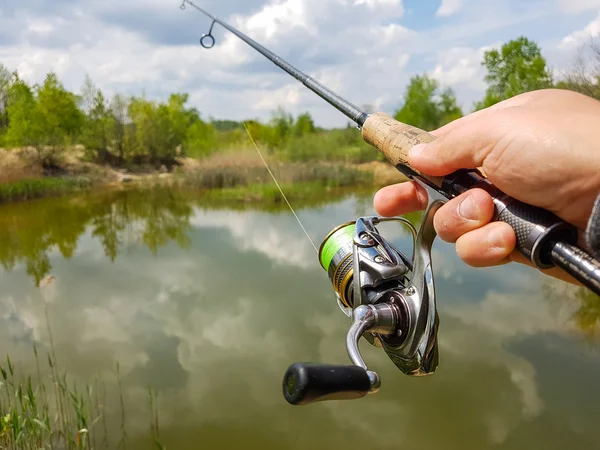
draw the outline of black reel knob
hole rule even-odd
[[[314,363],[294,363],[289,367],[284,376],[282,388],[285,399],[292,405],[302,405],[329,400],[344,400],[360,398],[379,389],[379,379],[376,374],[355,365],[334,365]]]

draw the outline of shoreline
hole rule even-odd
[[[249,203],[266,201],[277,202],[276,195],[281,195],[265,167],[256,155],[246,150],[231,152],[202,160],[191,158],[177,158],[175,166],[170,171],[164,166],[157,170],[141,166],[133,166],[128,169],[99,164],[81,159],[76,153],[68,153],[59,164],[51,168],[42,167],[26,150],[17,151],[0,149],[0,204],[19,202],[40,198],[68,196],[72,194],[94,190],[108,190],[132,188],[145,188],[157,186],[187,188],[201,191],[208,195],[215,195],[227,200]],[[344,188],[378,187],[406,181],[405,177],[388,163],[379,161],[364,163],[323,162],[319,161],[297,162],[275,160],[269,162],[269,166],[287,197],[288,193],[296,198],[312,194],[316,191]]]

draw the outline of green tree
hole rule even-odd
[[[139,159],[149,153],[151,160],[156,161],[159,153],[159,147],[158,120],[156,108],[154,104],[144,98],[132,98],[128,108],[128,114],[131,119],[134,130],[134,137],[131,152],[127,157],[134,159]]]
[[[110,144],[112,152],[119,161],[123,162],[130,149],[133,145],[133,139],[130,132],[130,119],[128,113],[130,99],[120,94],[115,94],[110,102],[109,111],[111,119],[108,125],[108,140]]]
[[[187,109],[185,105],[188,99],[188,94],[172,94],[167,103],[161,103],[140,98],[132,98],[128,110],[134,130],[133,158],[140,160],[147,156],[151,164],[171,164],[175,157],[177,150],[186,140],[188,128],[200,119],[196,109]]]
[[[315,132],[315,127],[314,122],[309,112],[302,114],[297,118],[293,128],[293,134],[297,137],[301,137]]]
[[[552,87],[553,83],[551,74],[539,46],[534,42],[525,37],[521,36],[502,45],[501,50],[493,49],[485,52],[482,64],[487,70],[485,80],[489,85],[484,99],[476,105],[476,109],[482,109],[522,93]]]
[[[85,118],[78,106],[79,99],[72,93],[66,90],[60,82],[55,74],[51,72],[46,77],[42,86],[37,88],[37,99],[35,119],[39,127],[38,152],[43,166],[55,166],[58,162],[57,160],[68,145],[75,144],[80,136]]]
[[[110,143],[110,130],[114,128],[114,118],[111,114],[106,100],[103,94],[100,90],[95,90],[95,97],[91,99],[90,104],[81,138],[82,142],[86,149],[87,155],[97,159],[102,162],[117,162],[109,151]]]
[[[458,106],[456,96],[451,88],[447,88],[442,91],[440,95],[440,99],[438,103],[438,107],[440,111],[440,122],[438,126],[442,126],[455,120],[463,116],[462,109]]]
[[[274,113],[271,122],[272,131],[269,142],[271,148],[275,148],[282,147],[287,139],[291,135],[294,125],[293,117],[282,108],[280,106]]]
[[[6,113],[9,119],[9,123],[4,138],[4,143],[10,147],[37,146],[41,139],[41,131],[37,117],[36,99],[32,88],[16,74],[15,74],[8,90],[6,108]]]
[[[60,146],[74,143],[80,134],[84,120],[84,116],[77,106],[78,100],[76,96],[64,88],[54,73],[48,73],[42,86],[37,89],[37,119],[40,125],[42,134],[41,138],[43,144]]]
[[[462,112],[460,108],[457,104],[456,98],[451,88],[447,88],[440,92],[438,81],[425,74],[412,77],[409,84],[406,89],[404,97],[404,103],[401,109],[396,112],[394,117],[400,121],[422,129],[426,131],[430,131],[446,124],[462,116]]]
[[[210,155],[217,148],[217,131],[212,123],[207,123],[199,119],[198,118],[186,131],[186,138],[184,147],[188,156],[201,157]]]
[[[184,143],[186,139],[187,131],[193,123],[200,121],[199,114],[195,108],[190,109],[186,108],[186,104],[189,98],[189,94],[172,94],[166,104],[160,105],[158,109],[160,132],[163,137],[162,142],[162,152],[165,158],[171,158],[175,156],[176,148]]]

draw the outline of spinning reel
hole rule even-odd
[[[439,321],[436,306],[435,290],[431,262],[431,247],[436,236],[432,218],[443,202],[435,201],[429,204],[418,232],[408,220],[401,218],[362,217],[337,227],[323,240],[319,252],[319,259],[333,286],[339,307],[352,321],[346,337],[347,354],[354,365],[336,365],[313,363],[295,363],[288,368],[283,381],[283,395],[290,404],[300,405],[329,400],[356,399],[379,391],[381,383],[379,375],[368,369],[359,351],[359,343],[362,336],[372,345],[382,349],[401,372],[410,376],[422,376],[432,374],[438,366],[438,351],[437,334]],[[380,234],[376,226],[381,222],[402,222],[409,227],[413,235],[413,256],[409,258]]]

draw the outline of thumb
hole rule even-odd
[[[475,122],[449,128],[447,132],[434,133],[437,137],[432,142],[416,145],[409,150],[408,157],[409,164],[416,170],[425,174],[433,176],[443,176],[460,169],[472,169],[481,167],[484,161],[494,147],[494,131],[489,127],[484,127],[478,123]]]

